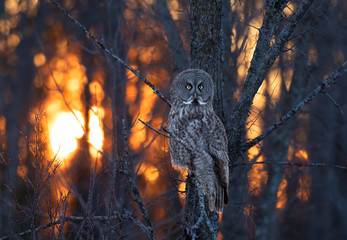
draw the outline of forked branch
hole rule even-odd
[[[244,152],[248,150],[250,148],[257,144],[270,134],[275,130],[288,121],[292,117],[304,106],[320,93],[324,93],[325,88],[330,85],[333,84],[336,79],[341,76],[347,72],[347,61],[345,61],[345,62],[332,72],[319,86],[315,89],[304,99],[295,106],[288,112],[284,115],[276,122],[270,127],[267,129],[260,135],[249,142],[243,143],[241,146],[241,151]]]

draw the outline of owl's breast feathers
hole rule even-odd
[[[209,210],[217,212],[222,211],[223,204],[227,204],[228,200],[229,167],[228,165],[229,161],[227,149],[227,139],[225,130],[223,124],[213,110],[212,106],[181,105],[180,107],[173,106],[170,112],[169,117],[168,126],[170,131],[188,145],[190,149],[195,149],[194,153],[173,138],[169,138],[170,153],[173,165],[184,167],[193,168],[197,176],[201,188],[209,203]]]

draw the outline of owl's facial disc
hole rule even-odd
[[[209,87],[209,82],[204,79],[202,79],[198,77],[192,77],[187,79],[185,80],[187,81],[182,81],[182,93],[180,96],[183,103],[183,104],[188,105],[192,104],[195,105],[205,105],[209,103],[211,99],[209,92],[210,86]]]

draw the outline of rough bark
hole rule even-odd
[[[222,22],[221,18],[222,14],[222,1],[220,0],[209,1],[191,0],[190,3],[190,15],[191,37],[191,47],[190,51],[191,63],[191,68],[199,68],[204,70],[210,74],[215,84],[215,93],[213,105],[215,111],[224,123],[223,104],[223,90],[224,86],[223,75],[223,56],[224,52],[223,39]]]
[[[214,81],[215,85],[215,95],[213,104],[215,111],[220,118],[224,121],[223,110],[223,38],[221,17],[222,9],[222,0],[206,1],[190,0],[191,44],[190,54],[191,60],[191,68],[198,68],[203,69],[209,73]],[[190,175],[187,177],[186,194],[185,217],[186,230],[185,233],[185,239],[193,239],[197,237],[199,239],[217,239],[218,227],[218,213],[210,212],[208,208],[199,204],[199,191],[196,186],[194,176]]]
[[[266,11],[261,29],[259,31],[259,37],[255,51],[248,71],[247,78],[242,91],[241,96],[227,124],[227,128],[229,140],[229,147],[231,163],[235,163],[240,154],[241,143],[244,133],[246,121],[255,95],[263,82],[273,64],[281,52],[284,45],[289,39],[295,28],[312,3],[312,0],[303,0],[300,4],[298,8],[289,19],[276,38],[275,42],[271,45],[272,38],[281,19],[282,12],[288,1],[267,1],[266,6]]]

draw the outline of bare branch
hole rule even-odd
[[[347,166],[338,165],[334,164],[322,163],[316,162],[308,163],[290,162],[282,162],[264,161],[260,161],[258,162],[240,163],[230,165],[233,167],[245,166],[249,166],[258,164],[275,165],[289,166],[306,167],[329,167],[336,168],[340,169],[347,170]]]
[[[169,135],[166,134],[158,130],[157,130],[150,125],[148,123],[143,121],[144,120],[138,119],[140,122],[152,130],[161,135],[165,137],[169,138]]]
[[[109,219],[114,220],[118,219],[127,220],[131,220],[142,229],[146,231],[147,229],[148,231],[148,227],[144,226],[136,217],[126,210],[125,213],[121,215],[116,212],[116,215],[110,216],[93,216],[91,220],[96,221],[106,221]],[[57,225],[61,224],[62,218],[64,222],[82,222],[87,220],[85,219],[90,217],[78,216],[63,216],[65,217],[61,217],[57,220],[38,227],[34,229],[34,233],[51,227]],[[33,232],[32,230],[26,230],[15,235],[21,237],[27,234],[29,234]],[[5,240],[10,239],[10,236],[5,236],[0,238],[0,240]]]
[[[332,97],[332,96],[329,95],[326,91],[322,91],[322,93],[324,93],[329,99],[338,109],[340,111],[341,115],[344,115],[344,113],[342,109],[339,105]]]
[[[65,221],[66,223],[66,212],[68,201],[68,199],[71,193],[71,188],[70,188],[67,194],[63,199],[63,206],[62,213],[60,217],[59,222],[60,225],[58,239],[64,239],[64,238],[63,235],[64,237],[63,231],[64,233],[64,226],[63,228]]]
[[[155,86],[142,75],[116,55],[109,49],[97,38],[87,30],[87,28],[78,21],[69,13],[55,0],[51,0],[52,3],[56,6],[73,22],[83,30],[85,34],[86,34],[93,40],[96,45],[104,51],[104,52],[115,60],[119,62],[122,66],[128,69],[136,76],[140,79],[146,84],[150,87],[151,87],[153,91],[161,100],[165,102],[170,106],[171,106],[171,102],[166,98],[164,96]]]
[[[299,22],[312,4],[313,0],[303,0],[295,12],[290,18],[287,23],[282,29],[280,33],[276,38],[275,42],[271,46],[271,41],[275,28],[278,24],[281,18],[281,13],[286,4],[287,1],[282,1],[280,5],[281,12],[274,6],[270,5],[276,2],[269,1],[267,6],[266,13],[263,20],[263,24],[260,30],[258,42],[251,62],[246,81],[243,88],[242,93],[236,107],[227,124],[227,128],[229,141],[229,147],[231,155],[231,162],[235,162],[241,151],[240,146],[241,140],[244,134],[244,129],[254,97],[267,75],[270,69],[281,52],[284,45],[288,40]]]
[[[125,219],[129,219],[131,220],[138,226],[147,233],[149,233],[154,229],[149,229],[151,228],[146,226],[140,221],[139,221],[137,217],[132,214],[127,210],[125,208],[125,214],[124,214],[119,218]]]
[[[334,71],[315,89],[303,100],[300,102],[284,115],[275,123],[270,127],[267,129],[260,135],[254,139],[247,143],[242,144],[241,147],[241,151],[244,152],[261,141],[275,130],[286,122],[299,111],[302,107],[308,103],[315,97],[320,93],[323,93],[325,88],[326,87],[334,82],[334,80],[341,76],[345,73],[347,72],[347,61],[346,61]]]
[[[146,222],[147,226],[146,229],[147,229],[146,233],[150,239],[156,239],[156,237],[146,208],[139,191],[130,172],[128,164],[128,140],[127,129],[126,124],[124,119],[122,120],[123,130],[124,144],[125,148],[123,158],[124,168],[124,172],[130,184],[131,190],[133,192],[135,201],[138,205],[142,216]]]

